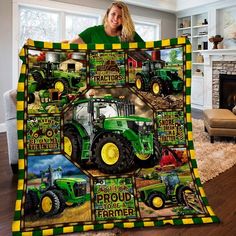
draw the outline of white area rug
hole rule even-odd
[[[204,125],[202,120],[192,119],[193,127],[193,133],[194,147],[196,154],[196,159],[198,164],[198,168],[200,175],[201,182],[203,183],[213,178],[230,168],[236,164],[236,145],[234,142],[233,138],[228,140],[226,139],[215,139],[214,144],[210,143],[210,139],[208,135],[204,130]]]

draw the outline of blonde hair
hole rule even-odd
[[[103,24],[105,28],[107,24],[108,15],[112,7],[115,6],[121,9],[122,15],[122,23],[121,34],[120,36],[121,42],[129,42],[134,41],[134,39],[135,29],[134,24],[130,15],[129,10],[126,4],[121,1],[114,1],[116,2],[112,2],[111,6],[108,8],[106,13],[103,19]]]

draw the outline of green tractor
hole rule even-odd
[[[38,94],[39,94],[39,97],[41,106],[40,110],[41,112],[54,113],[59,113],[59,112],[63,107],[65,104],[69,103],[69,97],[68,99],[69,94],[61,94],[59,90],[57,89],[49,89],[45,90],[40,90]]]
[[[51,216],[56,215],[64,211],[66,206],[77,205],[81,205],[85,202],[86,198],[86,180],[82,178],[62,178],[62,168],[53,169],[50,165],[46,171],[41,171],[41,183],[39,187],[28,187],[26,195],[25,208],[25,214],[33,213],[37,211],[44,216]]]
[[[140,167],[148,167],[156,165],[161,156],[158,145],[157,139],[153,134],[153,124],[151,119],[137,116],[134,115],[135,111],[134,105],[123,99],[114,98],[109,95],[102,98],[77,99],[73,103],[73,118],[64,124],[64,151],[71,159],[81,165],[86,164],[88,161],[96,165],[101,172],[114,174],[128,171],[136,165]]]
[[[58,63],[44,62],[43,64],[41,61],[40,68],[36,69],[31,72],[31,73],[34,79],[38,84],[38,86],[37,90],[41,90],[54,88],[58,90],[60,93],[64,92],[68,92],[72,90],[77,90],[84,85],[80,82],[81,78],[79,74],[79,73],[72,71],[66,71],[58,70]]]
[[[30,129],[29,134],[35,139],[39,138],[38,137],[43,135],[47,137],[47,138],[51,138],[54,134],[58,132],[58,129],[54,131],[52,128],[48,127],[48,124],[44,124],[46,125],[36,126],[32,127],[32,129]]]
[[[149,207],[154,208],[152,209],[158,210],[163,208],[167,202],[182,204],[187,205],[186,195],[189,194],[193,194],[193,190],[185,184],[187,183],[181,182],[178,176],[175,172],[171,172],[173,173],[162,174],[160,177],[160,183],[155,184],[143,187],[138,190],[139,191],[141,200]]]
[[[35,102],[35,96],[34,92],[37,90],[38,84],[36,81],[32,80],[28,80],[28,103],[30,104]]]
[[[178,70],[173,68],[164,68],[165,63],[163,62],[165,61],[157,60],[153,61],[149,60],[142,63],[142,71],[137,73],[136,75],[135,84],[136,88],[140,91],[151,91],[154,95],[158,96],[164,94],[162,95],[167,95],[171,94],[175,92],[181,92],[183,89],[184,83],[182,79],[178,76]]]

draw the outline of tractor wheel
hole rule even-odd
[[[108,69],[111,71],[115,72],[119,72],[119,67],[117,66],[112,66]]]
[[[44,215],[48,216],[52,216],[58,214],[58,213],[60,209],[60,201],[58,197],[54,192],[49,190],[42,194],[41,198],[40,199],[40,212]]]
[[[157,135],[154,134],[154,154],[156,158],[156,162],[158,162],[155,164],[159,164],[160,161],[162,156],[161,146],[159,142],[158,143],[158,139]]]
[[[161,157],[161,154],[158,141],[157,138],[154,137],[153,154],[136,154],[136,158],[135,163],[141,168],[149,168],[153,167],[158,164],[159,161]]]
[[[39,200],[36,192],[35,192],[31,190],[29,190],[26,195],[25,204],[24,208],[25,214],[30,214],[35,212],[38,208]]]
[[[29,191],[30,195],[31,195],[32,203],[33,210],[36,211],[38,208],[39,202],[39,198],[36,192],[32,191]]]
[[[193,190],[187,186],[180,186],[178,190],[177,191],[177,197],[178,203],[183,204],[187,206],[192,209],[201,214],[204,214],[205,212],[205,211],[200,200],[196,197]]]
[[[59,200],[60,204],[60,206],[57,214],[58,214],[64,211],[65,207],[66,207],[65,200],[65,199],[62,192],[59,190],[53,190],[52,192],[56,194]]]
[[[35,97],[34,93],[29,93],[28,96],[28,104],[31,104],[35,102]]]
[[[64,151],[71,159],[79,164],[81,164],[81,159],[82,141],[80,135],[73,129],[67,128],[69,129],[64,130]]]
[[[52,137],[54,133],[52,129],[47,129],[46,132],[46,136],[48,137]]]
[[[39,71],[36,71],[32,72],[32,75],[34,79],[38,84],[37,86],[37,90],[40,90],[44,88],[44,79],[42,75]]]
[[[40,131],[39,130],[35,132],[34,132],[33,136],[36,140],[40,135]]]
[[[140,76],[142,75],[137,74],[136,76],[135,85],[137,89],[137,90],[142,91],[144,90],[144,81],[142,77]]]
[[[33,212],[33,208],[32,199],[29,193],[29,191],[26,195],[25,201],[24,210],[25,215],[27,215]]]
[[[161,95],[163,90],[162,81],[160,79],[156,78],[152,80],[151,87],[151,92],[156,96]]]
[[[156,210],[162,209],[164,207],[165,203],[165,198],[163,194],[161,193],[152,193],[149,197],[148,201],[148,205],[152,208]]]
[[[105,134],[101,136],[98,140],[98,141],[94,146],[94,150],[93,152],[95,156],[95,161],[98,166],[98,169],[105,173],[121,173],[129,170],[134,164],[134,157],[132,148],[129,142],[124,138],[120,135],[111,133],[107,134]]]
[[[145,205],[149,207],[150,207],[148,200],[145,200],[145,195],[143,191],[141,191],[140,194],[140,198]]]
[[[65,91],[68,91],[69,87],[68,82],[64,79],[57,79],[54,84],[54,88],[56,89],[61,93]]]
[[[165,96],[173,93],[171,81],[165,81],[164,84],[163,88],[163,92]]]
[[[190,193],[194,192],[193,191],[190,187],[186,186],[180,186],[177,190],[176,197],[179,204],[182,204],[187,205],[186,198],[185,199],[185,194]]]
[[[32,74],[33,77],[36,82],[42,82],[43,78],[42,74],[38,71],[33,71]]]
[[[69,202],[67,202],[65,203],[67,207],[71,207],[75,206],[75,203]]]

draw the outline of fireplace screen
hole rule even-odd
[[[232,109],[236,104],[236,75],[234,75],[220,74],[220,86],[219,90],[220,102],[220,108],[224,108],[232,110]]]

